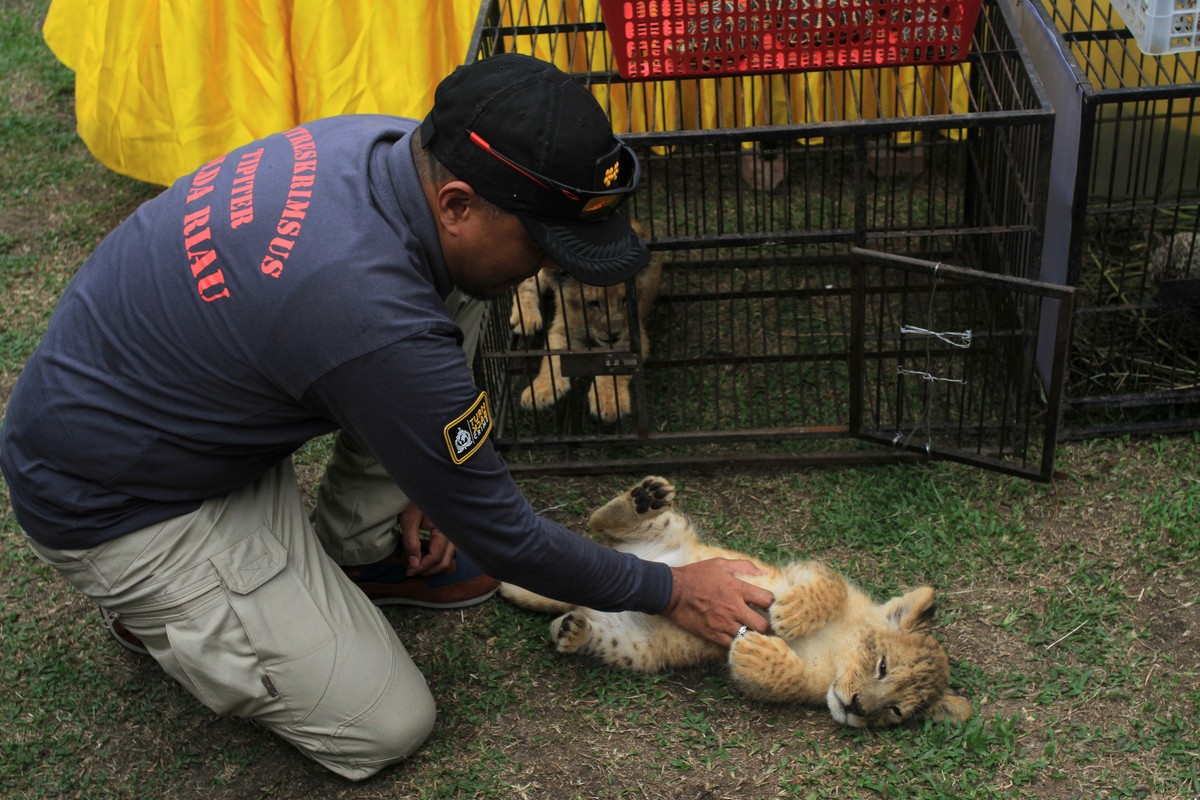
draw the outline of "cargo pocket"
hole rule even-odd
[[[223,591],[192,614],[166,624],[173,652],[199,699],[218,713],[239,716],[271,716],[284,725],[302,722],[322,697],[334,673],[335,643],[332,630],[296,570],[287,568],[287,551],[264,526],[210,560]]]

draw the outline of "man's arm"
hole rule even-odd
[[[765,608],[772,602],[771,593],[739,580],[736,575],[756,572],[750,563],[718,559],[673,569],[604,547],[534,513],[488,439],[458,464],[448,436],[456,419],[473,408],[479,397],[460,349],[452,336],[430,333],[384,347],[337,368],[318,381],[306,397],[324,408],[375,455],[427,519],[490,574],[553,598],[601,610],[637,610],[661,615],[701,637],[727,646],[742,626],[765,633],[770,625],[754,607]]]
[[[490,420],[477,418],[479,442],[458,451],[455,440],[465,414],[474,421],[480,392],[474,385],[461,350],[450,333],[429,332],[385,346],[346,363],[317,380],[305,395],[306,404],[337,421],[384,466],[416,507],[457,547],[463,550],[487,573],[557,599],[602,610],[638,610],[656,614],[668,606],[672,589],[671,571],[664,565],[650,562],[602,546],[534,513],[486,436]]]

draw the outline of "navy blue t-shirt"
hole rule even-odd
[[[343,427],[375,455],[419,508],[490,574],[544,594],[595,608],[661,611],[669,600],[671,580],[668,568],[603,548],[533,513],[487,437],[491,422],[486,397],[474,384],[460,345],[462,336],[442,303],[452,288],[408,146],[415,121],[376,115],[357,115],[316,121],[250,144],[200,168],[145,204],[104,240],[77,273],[59,303],[44,339],[20,376],[9,403],[0,440],[0,461],[18,520],[33,540],[57,549],[81,549],[193,510],[202,502],[250,483],[313,437]]]

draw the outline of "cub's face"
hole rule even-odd
[[[561,289],[565,306],[565,314],[571,338],[569,345],[572,349],[584,347],[628,348],[629,328],[624,284],[606,287],[600,287],[583,284],[573,279],[563,279]],[[576,341],[575,337],[581,337],[582,341]]]
[[[844,671],[827,690],[826,702],[832,716],[839,723],[858,728],[888,728],[912,719],[961,715],[965,710],[959,706],[954,712],[944,707],[947,702],[960,701],[965,705],[966,717],[970,715],[970,704],[948,691],[949,677],[948,658],[939,643],[928,633],[895,632],[868,632],[863,635],[853,665]]]

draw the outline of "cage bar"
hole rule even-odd
[[[1200,254],[1194,247],[1200,224],[1200,125],[1197,121],[1200,57],[1194,52],[1160,56],[1144,55],[1122,21],[1103,1],[1039,0],[1014,6],[1023,36],[1033,44],[1034,63],[1055,105],[1058,120],[1053,148],[1052,183],[1042,264],[1044,280],[1067,283],[1078,288],[1062,439],[1142,432],[1200,429]]]

